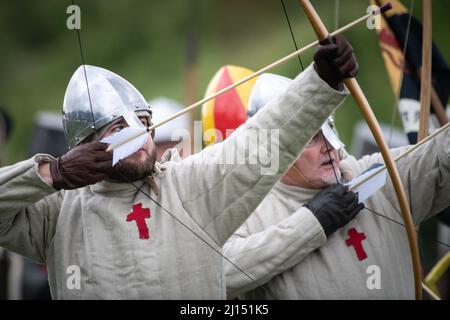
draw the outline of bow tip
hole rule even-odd
[[[392,3],[390,2],[388,2],[386,3],[380,7],[380,14],[381,14],[391,9],[392,9]]]

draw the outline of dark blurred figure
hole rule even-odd
[[[47,277],[46,266],[37,264],[19,255],[0,248],[0,300],[8,299],[13,300],[46,300],[51,298]],[[59,114],[47,113],[39,113],[36,117],[34,123],[34,127],[29,145],[29,154],[44,153],[50,154],[54,156],[59,156],[65,153],[67,149],[62,128],[61,116]],[[12,120],[0,106],[0,165],[1,167],[2,148],[12,130]]]
[[[30,142],[29,141],[28,155],[31,156],[38,153],[44,153],[49,154],[55,157],[58,157],[66,153],[68,149],[63,130],[61,113],[39,112],[36,116],[34,122],[34,126]]]
[[[30,157],[35,154],[40,153],[47,153],[57,158],[67,152],[67,146],[64,135],[61,114],[48,112],[39,112],[35,117],[33,130],[29,144],[28,153]],[[37,264],[28,259],[24,258],[23,268],[22,289],[22,299],[27,300],[50,300],[51,297],[46,266]]]
[[[450,226],[450,208],[446,208],[442,213],[437,216],[438,220],[448,226]]]
[[[0,105],[0,167],[2,164],[3,150],[3,146],[5,143],[7,138],[10,134],[12,125],[11,120],[8,114],[4,111],[2,107]]]
[[[17,261],[11,259],[11,255],[7,251],[0,248],[0,299],[3,300],[9,298],[13,293],[11,292],[13,285],[13,280],[10,276],[10,271]],[[3,147],[7,139],[10,134],[12,125],[11,119],[4,109],[0,105],[0,166],[2,166],[3,151]],[[15,283],[18,284],[18,282]]]

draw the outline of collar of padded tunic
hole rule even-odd
[[[307,202],[312,199],[315,195],[319,193],[321,191],[318,189],[312,189],[304,188],[297,186],[289,185],[279,181],[275,186],[274,188],[278,190],[279,192],[283,194],[288,198],[296,199],[296,201],[303,203]]]
[[[120,183],[108,181],[102,181],[94,185],[89,186],[92,193],[105,196],[118,197],[122,197],[124,198],[133,196],[139,191],[136,187],[143,189],[144,192],[148,192],[150,190],[145,185],[144,180],[137,180],[133,184],[129,183]]]

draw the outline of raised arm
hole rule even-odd
[[[338,92],[326,84],[317,74],[313,68],[309,67],[296,78],[284,94],[273,100],[223,142],[212,146],[174,166],[171,174],[179,193],[184,207],[207,233],[222,246],[228,238],[245,220],[261,201],[301,152],[304,146],[320,127],[326,119],[343,101],[347,94],[347,91]],[[270,135],[269,143],[246,143],[259,134]],[[271,165],[265,166],[256,160],[258,156],[261,162],[261,155],[270,155],[262,160]],[[240,162],[236,160],[238,156],[242,157]]]
[[[334,39],[332,43],[319,47],[314,57],[314,64],[308,68],[295,79],[283,94],[272,100],[254,116],[222,143],[207,148],[202,152],[187,159],[176,166],[171,172],[174,183],[178,189],[184,207],[198,223],[219,245],[223,245],[228,238],[245,220],[263,199],[301,152],[303,148],[332,112],[341,104],[348,93],[342,83],[343,79],[357,75],[358,66],[352,48],[348,42],[340,37]],[[270,143],[261,143],[261,136],[269,132]],[[244,161],[228,161],[235,154],[243,156]],[[253,136],[258,136],[258,143],[253,143],[247,146],[247,141]],[[261,162],[270,163],[265,167]]]
[[[244,223],[230,238],[223,247],[224,256],[232,262],[224,261],[227,287],[227,297],[230,299],[263,285],[277,275],[291,268],[300,262],[310,253],[324,244],[327,238],[321,224],[307,208],[302,207],[288,217],[259,232],[252,233],[248,226],[248,222]],[[267,211],[267,216],[259,216],[258,219],[271,219],[272,213]],[[248,219],[253,220],[253,216]]]
[[[412,213],[416,225],[427,219],[437,214],[450,205],[450,130],[446,130],[396,162],[403,184],[410,200]],[[353,167],[360,172],[365,170],[375,163],[383,163],[381,155],[377,153],[372,155],[364,157],[358,161],[351,157],[342,163],[347,168]],[[392,184],[388,178],[386,186],[381,190],[393,206],[399,210],[398,203],[394,193]],[[394,158],[408,150],[411,146],[391,150]],[[359,174],[356,171],[352,174]]]
[[[62,195],[44,181],[38,174],[38,162],[43,156],[39,155],[28,160],[18,163],[12,166],[0,168],[0,246],[25,256],[40,263],[45,263],[47,250],[55,231]]]
[[[46,251],[49,246],[54,234],[64,191],[57,191],[76,189],[98,182],[106,178],[108,173],[111,169],[112,154],[104,151],[106,145],[99,142],[93,142],[80,145],[73,148],[63,156],[56,158],[42,154],[9,167],[0,168],[0,245],[42,263],[46,261]]]

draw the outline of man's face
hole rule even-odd
[[[338,151],[333,148],[326,140],[321,130],[312,138],[312,139],[298,159],[293,163],[297,168],[310,183],[318,188],[325,188],[330,185],[337,183],[335,174],[333,170],[333,166],[339,180],[341,177],[341,173],[339,167],[339,156]],[[302,185],[302,187],[312,188],[311,185]],[[330,161],[330,156],[332,160],[332,164]]]
[[[120,161],[114,168],[114,173],[110,176],[112,180],[117,181],[124,181],[122,182],[135,181],[141,179],[151,174],[154,170],[154,166],[156,159],[156,149],[150,134],[147,143],[139,150],[135,153]],[[123,118],[109,127],[100,140],[106,137],[114,134],[129,126]],[[141,122],[147,127],[150,125],[148,117],[140,117]]]

